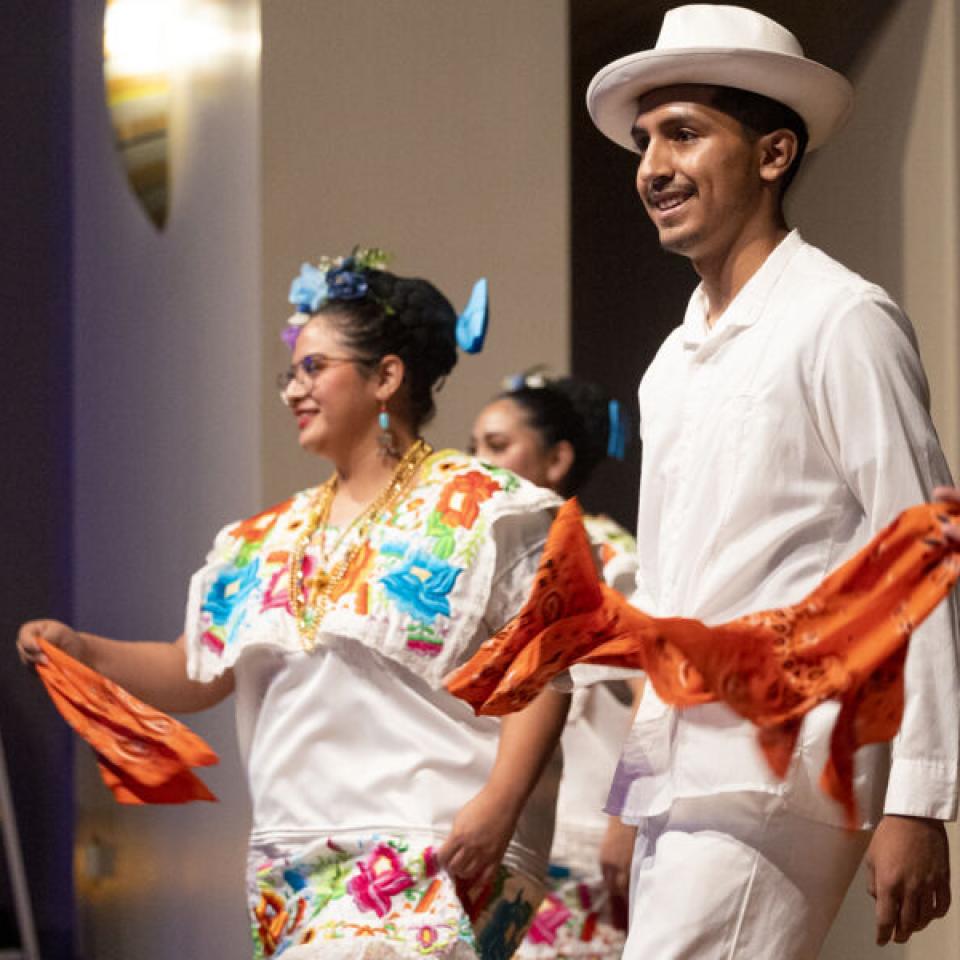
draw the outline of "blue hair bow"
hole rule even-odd
[[[488,287],[486,278],[481,278],[475,283],[470,297],[466,306],[457,318],[456,329],[456,338],[458,345],[464,352],[473,354],[478,353],[482,350],[487,329],[489,317]]]
[[[625,459],[627,429],[628,425],[627,418],[623,412],[618,401],[613,399],[608,402],[608,435],[607,456],[621,461]]]

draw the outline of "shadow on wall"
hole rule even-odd
[[[572,193],[571,260],[572,294],[571,368],[574,374],[602,383],[632,410],[638,381],[668,332],[681,321],[685,304],[698,279],[684,258],[664,255],[634,189],[636,165],[633,155],[614,146],[594,129],[583,103],[592,74],[613,59],[655,45],[664,11],[678,4],[673,0],[639,3],[627,0],[571,0],[570,16]],[[882,263],[897,272],[881,276],[858,234],[863,233],[876,245],[899,248],[899,183],[903,142],[888,133],[907,122],[919,57],[903,56],[875,99],[860,103],[855,132],[865,123],[872,135],[847,136],[812,158],[794,186],[794,206],[805,205],[802,221],[810,238],[852,266],[871,264],[871,274],[897,295],[901,286],[897,259],[884,249]],[[807,55],[856,78],[857,64],[897,4],[897,0],[846,0],[841,19],[834,0],[754,0],[749,5],[783,23],[800,38]],[[582,495],[589,510],[600,507],[632,527],[641,454],[636,444],[626,464],[604,464]],[[870,225],[869,231],[846,232],[851,220]],[[922,36],[924,18],[921,11],[916,36]],[[928,0],[916,3],[929,10]],[[828,164],[822,177],[819,164]]]
[[[856,89],[855,109],[849,122],[828,147],[813,155],[807,168],[802,171],[787,207],[792,219],[808,237],[850,267],[882,285],[901,304],[904,297],[904,212],[903,183],[907,176],[905,150],[918,95],[919,75],[931,19],[931,0],[909,0],[909,16],[898,16],[894,30],[873,29],[861,45],[860,54],[847,72]],[[883,27],[891,18],[885,16],[875,27]]]

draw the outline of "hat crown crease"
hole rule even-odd
[[[801,57],[805,54],[799,41],[789,30],[767,17],[754,11],[739,7],[701,4],[695,4],[672,9],[665,14],[655,50],[700,48],[711,49],[741,48]]]

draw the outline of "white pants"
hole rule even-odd
[[[787,812],[780,797],[757,793],[734,793],[677,801],[666,814],[640,822],[632,866],[630,927],[623,960],[815,960],[871,838],[866,831],[848,831],[802,818]]]

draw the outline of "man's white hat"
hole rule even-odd
[[[693,3],[667,11],[655,48],[623,57],[605,66],[593,77],[587,92],[587,107],[596,126],[609,138],[626,149],[637,151],[631,135],[639,97],[652,90],[677,84],[702,84],[732,87],[754,92],[789,106],[804,120],[809,136],[808,150],[818,147],[840,128],[849,115],[853,100],[853,89],[845,77],[830,68],[806,58],[796,36],[770,18],[743,7]]]

